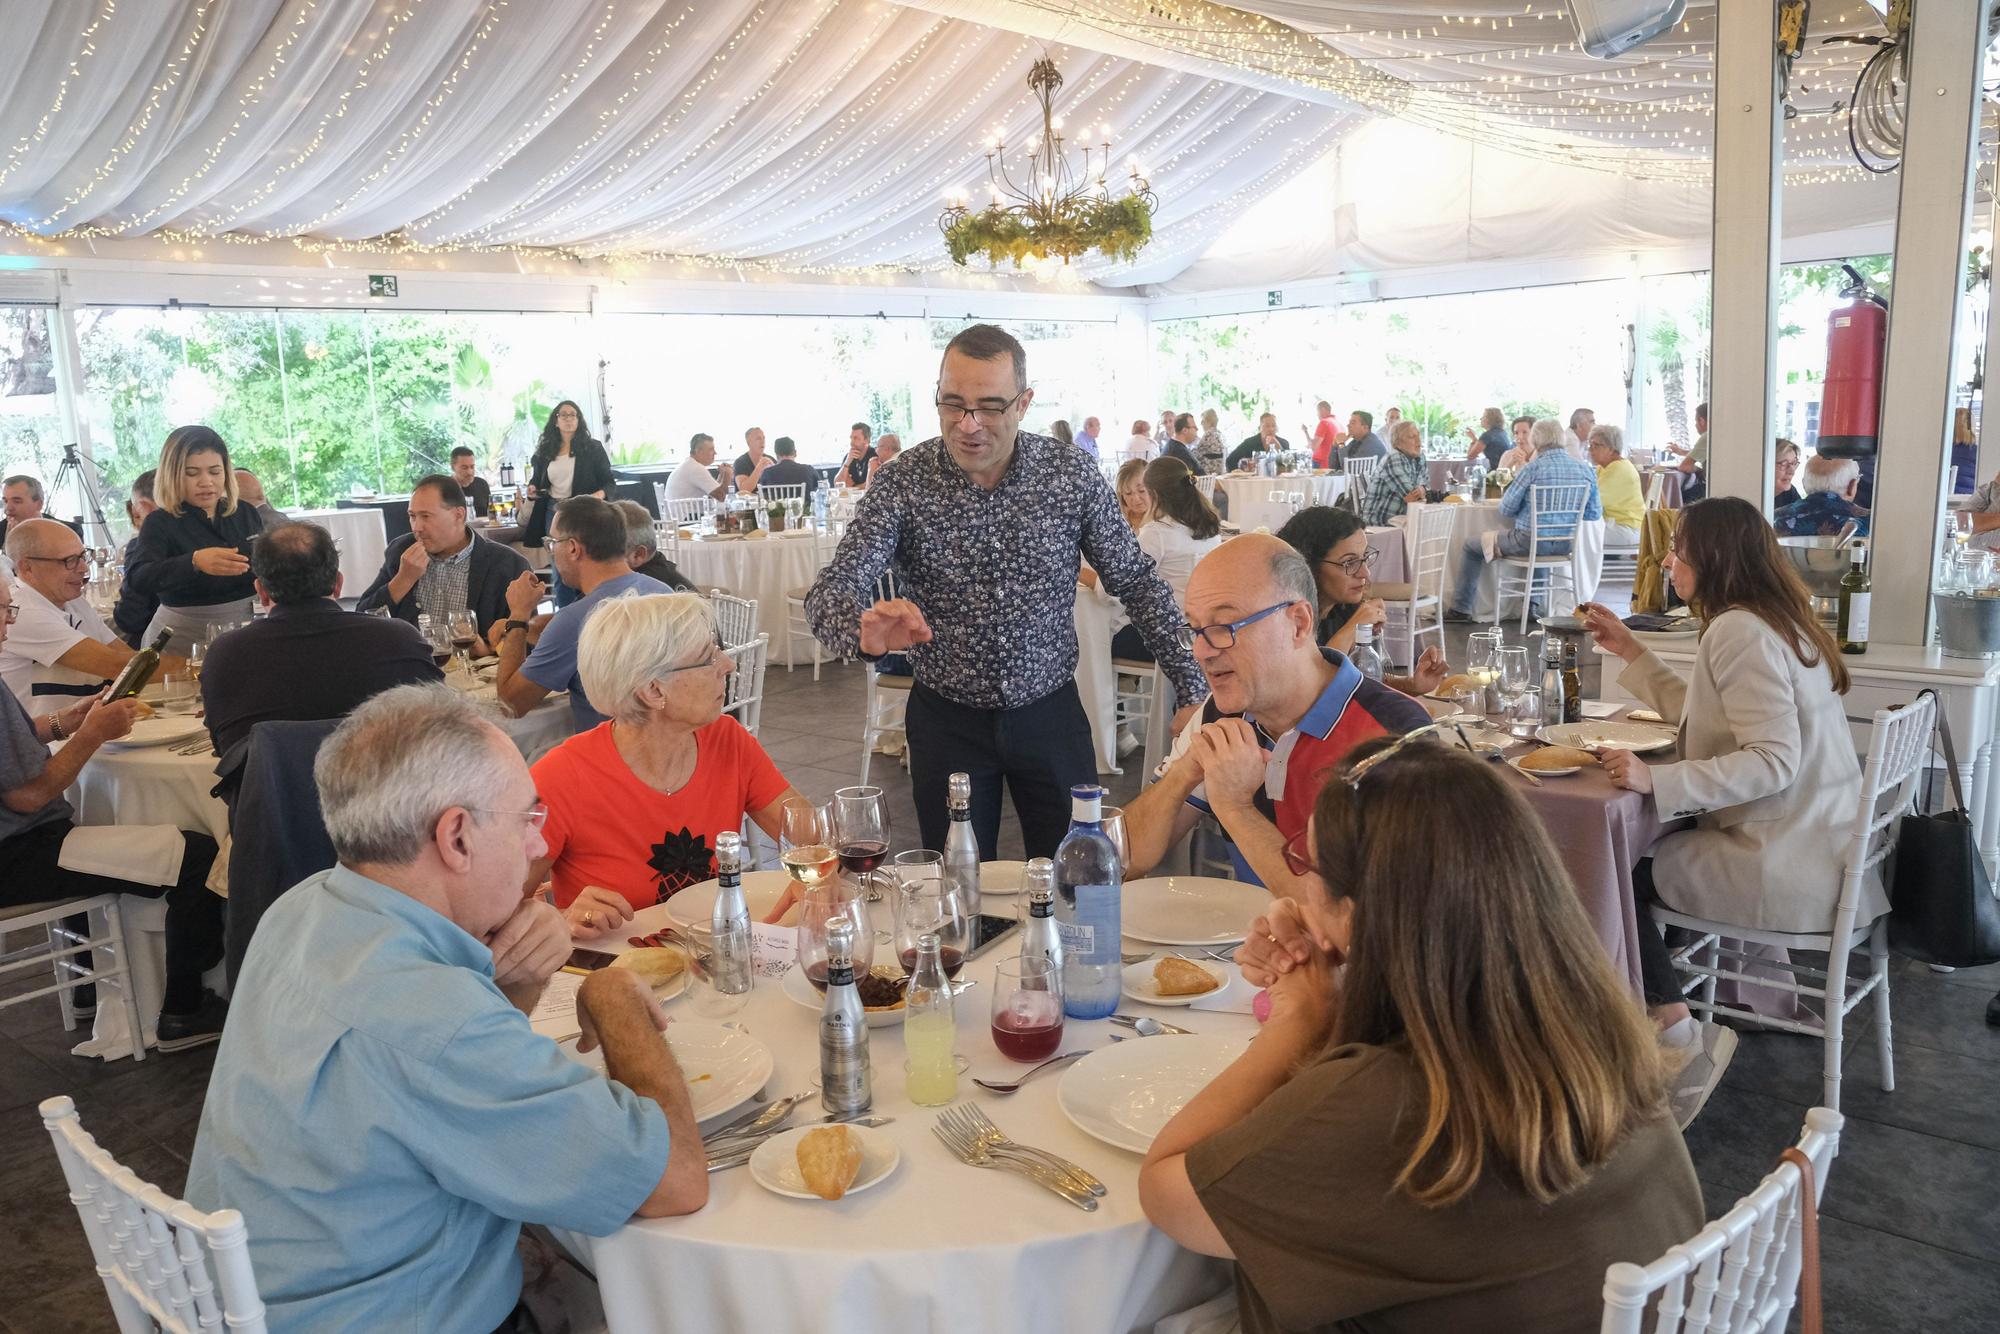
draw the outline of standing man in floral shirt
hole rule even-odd
[[[880,473],[806,602],[813,633],[829,649],[870,659],[907,651],[916,677],[906,715],[913,790],[924,847],[942,848],[947,830],[946,790],[949,773],[967,772],[973,784],[972,819],[983,859],[996,856],[1002,781],[1011,793],[1029,857],[1052,855],[1069,824],[1069,787],[1097,778],[1089,725],[1074,684],[1078,653],[1073,614],[1079,560],[1087,559],[1110,594],[1120,600],[1188,709],[1206,699],[1209,686],[1179,634],[1180,616],[1171,591],[1141,550],[1101,472],[1087,454],[1018,427],[1033,399],[1022,345],[998,326],[978,324],[961,331],[946,348],[935,393],[942,434],[903,453],[894,468]],[[877,599],[877,580],[894,566],[901,596]]]

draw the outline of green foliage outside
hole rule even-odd
[[[954,262],[963,267],[972,255],[983,255],[996,268],[1004,259],[1020,268],[1025,261],[1056,257],[1066,262],[1093,251],[1112,259],[1131,260],[1152,236],[1152,207],[1136,195],[1126,195],[1111,200],[1085,200],[1073,220],[1054,220],[1030,226],[1021,213],[997,206],[967,213],[944,231],[946,247]]]

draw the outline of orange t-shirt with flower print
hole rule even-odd
[[[604,723],[557,746],[532,766],[532,776],[549,812],[544,829],[557,907],[567,907],[586,885],[597,885],[622,895],[637,909],[664,902],[678,890],[714,877],[714,839],[719,832],[739,830],[747,814],[767,807],[784,793],[789,784],[758,743],[734,718],[726,715],[694,731],[698,757],[691,777],[674,793],[662,793],[635,776],[613,743],[611,723]]]

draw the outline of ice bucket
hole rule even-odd
[[[1989,659],[2000,657],[2000,595],[1939,593],[1934,595],[1941,652],[1946,656],[1962,658]]]

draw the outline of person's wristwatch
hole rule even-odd
[[[519,630],[525,634],[529,629],[529,621],[511,618],[505,621],[503,628],[503,638],[514,631]]]
[[[60,712],[48,715],[50,734],[52,741],[63,741],[67,738],[60,721]]]

